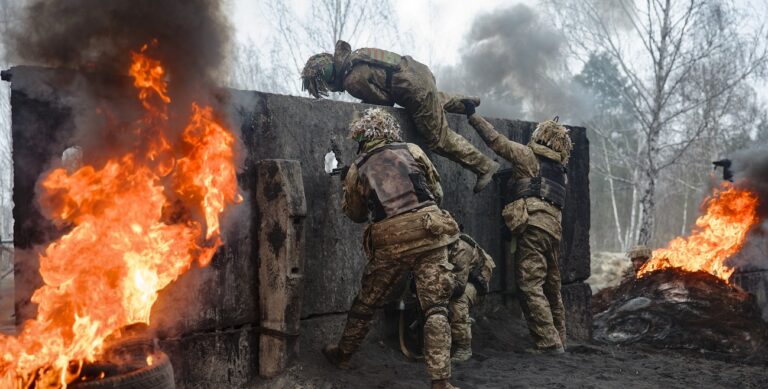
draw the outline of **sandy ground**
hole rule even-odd
[[[478,315],[474,342],[475,356],[470,361],[454,366],[453,383],[464,389],[481,388],[732,388],[768,388],[768,373],[765,362],[748,364],[669,350],[657,350],[572,343],[567,353],[561,356],[544,356],[524,354],[523,350],[531,345],[524,323],[513,310],[501,308],[494,312]],[[319,352],[319,345],[338,336],[328,334],[327,339],[319,340],[312,346],[305,345],[299,362],[280,378],[253,384],[252,388],[429,388],[423,364],[405,361],[400,353],[378,341],[369,341],[353,359],[353,370],[339,370],[327,363]]]

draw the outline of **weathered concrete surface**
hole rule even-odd
[[[300,331],[300,318],[304,279],[304,221],[307,211],[300,164],[294,160],[262,160],[257,165],[257,185],[254,194],[259,213],[255,219],[259,226],[258,243],[259,272],[258,276],[260,317],[262,330],[259,346],[259,375],[267,379],[279,375],[298,354],[298,338]]]
[[[591,289],[587,283],[577,282],[578,283],[567,284],[563,285],[561,289],[562,297],[566,312],[567,332],[568,338],[581,341],[587,341],[591,339],[592,335],[592,317],[590,304],[591,298]]]
[[[258,379],[258,330],[250,326],[245,326],[240,328],[218,331],[188,334],[182,337],[160,340],[160,348],[169,355],[173,366],[177,389],[237,388]]]
[[[357,290],[364,262],[361,246],[362,227],[347,220],[340,211],[341,191],[339,180],[323,173],[323,155],[332,148],[343,163],[349,163],[355,156],[356,144],[347,139],[347,125],[354,113],[367,107],[362,105],[241,91],[236,91],[229,97],[235,121],[242,121],[241,133],[247,152],[246,166],[261,158],[287,158],[301,160],[308,204],[306,272],[311,275],[306,282],[302,317],[330,312],[339,312],[347,310]],[[442,178],[445,195],[444,205],[473,237],[496,258],[502,258],[500,201],[496,192],[492,187],[477,195],[472,194],[474,176],[447,159],[430,154]],[[569,169],[568,201],[564,214],[563,252],[561,266],[564,284],[585,279],[589,276],[589,250],[588,143],[584,128],[572,128],[571,133],[575,146]],[[515,141],[527,142],[534,127],[534,123],[493,119],[492,124]],[[467,123],[465,116],[449,115],[449,122],[453,128],[466,137],[488,155],[493,155]],[[393,109],[393,113],[400,120],[406,141],[421,142],[404,110]],[[494,289],[499,289],[501,282],[498,275],[494,281]],[[504,160],[501,167],[509,166]]]
[[[323,155],[332,148],[343,163],[349,163],[355,156],[356,144],[347,138],[347,126],[354,113],[366,109],[364,105],[243,91],[222,91],[221,104],[228,107],[233,129],[240,127],[244,161],[238,180],[246,198],[252,199],[256,181],[256,163],[263,159],[294,159],[300,161],[307,202],[305,280],[301,317],[306,319],[346,311],[357,291],[364,261],[360,243],[363,227],[350,222],[340,213],[341,187],[338,177],[329,177],[323,170]],[[258,213],[253,202],[247,200],[239,209],[233,210],[225,246],[221,248],[208,268],[192,270],[163,291],[153,311],[152,324],[165,343],[184,345],[169,351],[175,365],[186,363],[190,366],[177,376],[181,387],[187,387],[185,375],[198,376],[205,373],[205,362],[256,366],[257,335],[232,337],[209,334],[250,326],[252,333],[258,326],[257,242],[259,228],[249,215]],[[36,68],[13,68],[12,104],[15,180],[14,200],[15,234],[18,247],[30,253],[16,256],[15,273],[17,281],[16,302],[27,306],[25,312],[34,312],[27,302],[39,281],[34,250],[60,233],[42,218],[34,200],[37,178],[64,149],[75,127],[71,104],[74,88],[81,88],[87,80],[72,73]],[[495,258],[502,258],[503,246],[499,191],[491,187],[478,195],[471,194],[475,176],[446,159],[430,154],[442,178],[445,195],[444,205],[473,237]],[[588,143],[584,128],[575,127],[570,129],[575,146],[569,168],[568,200],[563,217],[564,232],[561,262],[565,295],[569,285],[589,277],[589,252]],[[533,129],[534,123],[491,119],[499,131],[520,142],[527,142]],[[450,125],[489,156],[494,156],[460,115],[448,115]],[[405,140],[422,144],[404,110],[391,109],[402,124]],[[229,371],[231,383],[256,375],[253,370],[236,369]],[[201,339],[200,353],[207,349],[205,357],[193,358],[190,350],[195,342],[187,339]],[[499,290],[503,282],[513,285],[501,278],[505,264],[501,264],[493,282],[493,290]],[[243,354],[231,352],[243,341],[251,352]],[[580,308],[569,314],[569,321],[586,319],[577,317]],[[236,342],[225,346],[215,342]]]

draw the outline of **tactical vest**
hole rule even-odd
[[[398,54],[385,50],[374,48],[362,48],[356,50],[349,56],[342,73],[344,77],[350,72],[355,65],[362,64],[366,64],[384,69],[386,73],[385,87],[387,91],[391,91],[392,79],[393,73],[400,71],[400,64],[402,57]]]
[[[402,57],[398,54],[385,50],[374,48],[363,48],[355,50],[351,55],[349,59],[350,67],[360,63],[366,63],[375,66],[393,70],[399,70],[400,62]]]
[[[506,185],[510,194],[510,202],[523,198],[536,197],[548,202],[561,210],[565,204],[566,192],[566,169],[559,161],[555,161],[548,158],[536,155],[540,168],[539,175],[535,177],[520,179],[510,179]]]
[[[375,149],[361,156],[355,161],[358,171],[358,177],[370,190],[367,196],[367,205],[372,215],[372,220],[376,222],[416,209],[435,204],[435,198],[427,186],[425,175],[407,148],[407,143],[393,143]]]

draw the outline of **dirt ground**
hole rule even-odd
[[[474,343],[475,356],[470,361],[454,366],[452,383],[464,389],[483,388],[736,388],[768,388],[768,373],[766,362],[737,362],[723,356],[701,355],[697,353],[575,343],[571,342],[565,355],[559,356],[528,355],[522,351],[531,345],[524,322],[513,309],[497,307],[496,311],[477,315]],[[406,361],[399,352],[375,340],[369,341],[353,359],[353,370],[339,370],[328,364],[319,352],[320,344],[338,339],[335,332],[302,349],[300,361],[285,374],[276,379],[255,384],[252,388],[429,388],[423,364]]]

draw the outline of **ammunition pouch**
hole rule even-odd
[[[422,208],[404,213],[370,225],[370,243],[375,252],[377,258],[386,258],[396,259],[401,257],[425,252],[446,246],[458,239],[459,227],[450,214],[434,205],[430,205]]]
[[[527,227],[529,217],[526,204],[524,199],[518,199],[511,202],[505,206],[502,212],[502,215],[506,225],[512,235],[516,235],[522,233]]]

